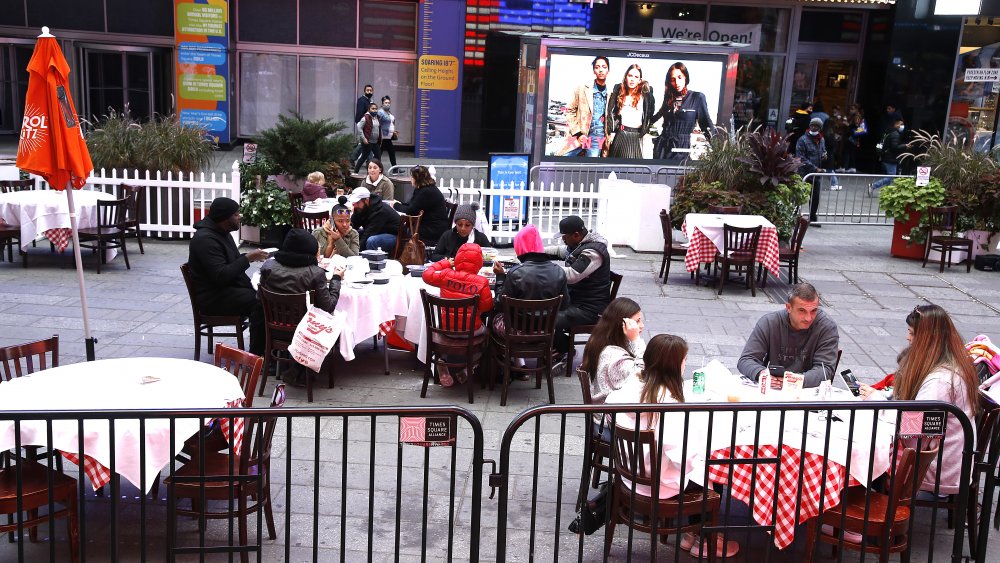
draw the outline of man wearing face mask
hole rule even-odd
[[[886,133],[881,143],[880,158],[883,169],[883,173],[887,175],[896,175],[899,171],[899,160],[901,155],[905,152],[907,147],[903,140],[903,134],[905,130],[905,125],[903,119],[897,119],[893,124],[893,128]],[[869,197],[874,197],[876,190],[892,182],[893,178],[886,177],[880,179],[869,185],[868,190]]]
[[[356,103],[356,109],[353,123],[358,123],[367,112],[372,101],[373,93],[373,86],[368,84],[363,87],[363,93],[358,99]],[[363,146],[363,142],[359,142],[352,153],[351,159],[352,163],[362,156]]]
[[[377,116],[378,110],[376,104],[371,103],[368,110],[356,124],[357,130],[362,140],[362,149],[361,154],[355,164],[354,172],[357,173],[363,164],[367,164],[371,159],[380,159],[381,149],[381,128],[379,120]]]
[[[814,118],[809,121],[808,131],[797,140],[795,147],[795,154],[802,162],[798,173],[803,176],[812,173],[821,173],[826,171],[822,167],[822,163],[826,156],[826,146],[821,131],[823,123],[820,118]],[[810,222],[815,222],[819,199],[820,178],[813,178],[812,198],[811,196],[809,218]]]
[[[382,105],[377,114],[381,129],[381,150],[383,154],[388,152],[389,160],[391,166],[396,166],[396,157],[393,143],[398,137],[395,125],[395,117],[391,111],[391,98],[387,95],[382,97]]]

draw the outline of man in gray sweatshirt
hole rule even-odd
[[[790,293],[784,310],[768,313],[759,319],[747,341],[738,363],[740,374],[755,380],[772,365],[782,365],[784,370],[802,374],[804,379],[804,387],[817,387],[823,379],[832,378],[839,345],[839,333],[835,322],[820,307],[819,295],[811,284],[803,283],[794,286]]]

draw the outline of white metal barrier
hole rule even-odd
[[[240,182],[239,161],[234,161],[231,175],[221,174],[219,178],[214,172],[207,176],[203,173],[189,175],[145,171],[145,173],[102,169],[91,174],[84,189],[99,191],[122,197],[121,183],[145,187],[145,205],[139,211],[141,227],[150,236],[170,238],[185,238],[194,232],[194,223],[207,215],[209,206],[216,197],[226,196],[240,202]],[[36,183],[36,189],[51,189],[42,177],[32,176]]]

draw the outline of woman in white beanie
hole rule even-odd
[[[473,228],[476,221],[476,209],[475,204],[463,204],[456,209],[453,228],[443,233],[431,253],[431,261],[437,261],[447,258],[454,258],[460,246],[466,243],[474,243],[482,247],[490,247],[490,241],[483,233]]]

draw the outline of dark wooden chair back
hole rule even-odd
[[[263,365],[263,358],[245,351],[227,346],[217,342],[215,350],[214,365],[228,371],[237,377],[245,396],[244,407],[252,407],[253,400],[257,386],[258,381]]]
[[[505,344],[511,351],[510,355],[514,357],[520,357],[514,350],[521,352],[532,351],[536,353],[549,350],[551,346],[557,314],[562,300],[562,295],[548,299],[542,300],[524,300],[507,297],[503,301],[503,308],[505,323]]]
[[[394,259],[398,259],[407,243],[415,233],[419,233],[419,229],[424,211],[420,211],[420,213],[416,215],[401,214],[399,226],[397,233],[397,242],[392,257]]]
[[[645,485],[652,489],[654,480],[658,480],[660,455],[654,430],[640,430],[636,436],[635,428],[629,428],[619,427],[614,434],[614,445],[612,449],[613,463],[617,475],[637,485]],[[647,466],[645,458],[648,451],[650,462]]]
[[[2,180],[0,183],[0,193],[10,193],[22,191],[29,191],[35,188],[35,180]]]
[[[664,208],[659,215],[664,242],[664,252],[669,252],[669,250],[673,244],[673,226],[671,216]]]
[[[448,224],[451,225],[454,223],[455,214],[459,205],[457,202],[447,201],[447,199],[444,203],[448,211]]]
[[[99,235],[106,235],[115,234],[123,231],[125,224],[129,200],[128,197],[114,200],[98,200],[97,205],[97,230]]]
[[[797,220],[791,237],[789,241],[789,248],[795,255],[797,257],[801,249],[802,242],[810,223],[808,217],[800,216]]]
[[[729,224],[724,224],[724,239],[723,258],[733,261],[746,261],[751,263],[756,261],[757,250],[761,231],[761,226],[743,228],[733,226]]]
[[[189,264],[185,263],[180,266],[183,279],[189,295],[195,332],[195,360],[200,360],[200,342],[201,336],[206,336],[209,340],[208,346],[210,354],[213,349],[212,341],[215,336],[235,336],[239,347],[243,348],[243,331],[248,325],[248,319],[237,315],[229,316],[220,316],[206,315],[201,312],[196,301],[196,282],[191,274]],[[230,333],[215,333],[214,327],[234,326],[234,331]]]
[[[611,271],[609,275],[611,283],[610,294],[611,300],[616,299],[624,276],[613,271]]]
[[[294,210],[303,207],[304,203],[304,195],[301,193],[297,193],[287,192],[288,198],[292,209]]]
[[[305,293],[286,294],[273,292],[261,286],[258,291],[265,318],[265,329],[268,341],[272,340],[284,343],[285,347],[289,344],[297,326],[307,312]]]
[[[307,212],[297,208],[292,208],[293,218],[293,223],[296,228],[304,229],[311,232],[318,229],[322,228],[325,221],[329,219],[329,214],[323,211],[317,212]]]
[[[708,208],[708,213],[713,214],[730,214],[737,215],[742,214],[742,205],[728,206],[710,205]]]
[[[954,236],[957,229],[958,207],[954,205],[949,206],[928,207],[927,214],[930,232],[938,231],[949,236]]]
[[[145,186],[130,185],[122,183],[121,186],[123,198],[127,200],[126,209],[126,214],[124,222],[126,227],[131,228],[138,228],[140,221],[140,213],[145,209]]]
[[[581,388],[583,404],[588,405],[593,404],[591,389],[591,385],[589,373],[581,368],[576,368],[576,372]]]
[[[3,367],[3,380],[8,381],[15,377],[19,377],[53,367],[58,367],[58,349],[59,339],[58,335],[54,335],[50,338],[37,341],[0,348],[0,361]]]
[[[471,338],[475,329],[475,320],[478,314],[478,296],[454,299],[440,297],[427,293],[425,289],[421,289],[421,297],[424,310],[425,320],[429,344],[435,340],[434,336],[456,339]]]

